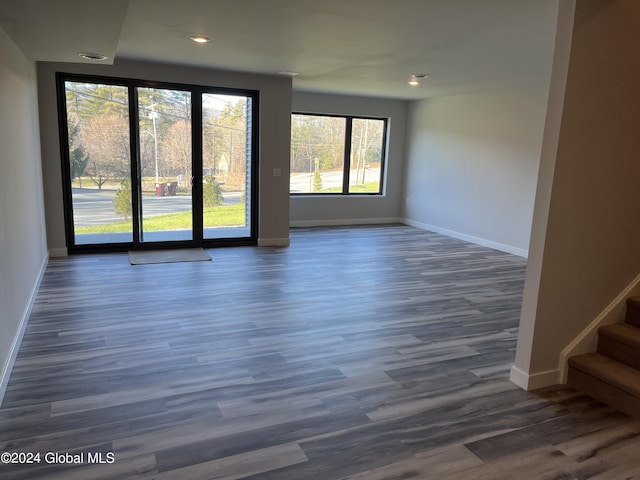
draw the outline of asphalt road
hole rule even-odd
[[[116,214],[113,205],[113,201],[116,190],[102,190],[87,188],[73,188],[72,192],[73,196],[74,222],[75,226],[90,226],[106,224],[121,221],[122,217]],[[142,196],[142,205],[145,218],[150,216],[191,210],[192,197],[185,195],[159,197],[155,196]],[[292,193],[308,193],[312,191],[313,185],[313,174],[302,174],[292,175],[290,181],[290,188]],[[321,174],[323,188],[338,187],[342,185],[342,172],[325,172]],[[224,192],[223,197],[223,206],[241,203],[242,192]],[[367,169],[365,181],[375,181],[379,176],[379,168]]]
[[[121,221],[122,217],[116,214],[113,205],[113,201],[116,191],[111,190],[83,189],[75,188],[71,190],[73,195],[74,225],[79,226],[87,226],[98,225]],[[149,196],[142,196],[143,217],[191,210],[192,196],[180,195],[163,197]],[[242,192],[228,192],[223,194],[223,205],[239,204],[241,200]]]

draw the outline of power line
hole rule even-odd
[[[86,98],[101,100],[106,103],[112,103],[123,106],[128,108],[129,102],[125,102],[105,97],[84,91],[75,90],[71,90],[73,93]],[[237,128],[210,122],[211,121],[203,121],[203,124],[210,126],[242,132],[246,132],[246,129]],[[180,115],[166,111],[161,111],[155,110],[157,113],[178,119],[188,121],[192,120],[190,116],[186,116]],[[148,107],[139,108],[139,113],[146,114],[150,113],[151,109]],[[225,101],[231,103],[230,101],[220,99],[221,101]],[[142,114],[138,116],[142,119]]]

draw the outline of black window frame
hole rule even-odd
[[[291,115],[302,115],[318,117],[325,117],[345,119],[345,141],[344,150],[342,192],[289,192],[290,197],[321,196],[384,196],[384,180],[387,161],[387,144],[389,133],[389,119],[385,117],[320,113],[305,111],[293,111]],[[384,122],[381,149],[379,188],[378,192],[349,192],[349,186],[351,166],[352,126],[354,120],[375,120]]]
[[[259,212],[259,180],[260,90],[163,81],[126,77],[96,75],[58,71],[55,76],[58,124],[66,246],[70,254],[113,252],[162,248],[173,248],[241,246],[253,246],[258,244]],[[129,242],[118,242],[87,244],[76,244],[74,228],[72,186],[69,157],[68,121],[65,82],[96,83],[126,87],[128,91],[131,176],[132,183],[137,182],[139,175],[139,129],[134,119],[138,117],[137,88],[166,88],[188,92],[192,94],[192,151],[194,171],[194,195],[197,201],[193,204],[193,239],[150,242],[142,242],[139,237],[140,228],[139,207],[141,192],[132,192],[133,224],[133,240]],[[202,173],[202,140],[201,135],[202,119],[201,102],[203,94],[219,94],[242,95],[252,98],[251,127],[251,199],[247,207],[250,212],[250,236],[208,239],[203,237],[202,218]],[[200,103],[193,101],[194,97],[200,99]]]

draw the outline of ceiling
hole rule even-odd
[[[414,99],[500,89],[538,84],[548,81],[551,70],[558,0],[108,0],[0,0],[0,26],[13,40],[28,58],[34,61],[87,62],[78,56],[79,52],[101,53],[109,57],[107,63],[124,59],[135,59],[277,75],[281,71],[300,72],[293,79],[294,90],[352,94],[405,99]],[[432,76],[413,88],[407,84],[410,74],[427,73]],[[188,37],[198,34],[208,36],[212,41],[202,45],[194,44]]]

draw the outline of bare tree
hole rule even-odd
[[[186,176],[191,176],[192,151],[191,138],[191,122],[186,120],[178,120],[171,125],[167,130],[162,140],[161,149],[162,155],[165,161],[164,163],[172,169]]]
[[[83,124],[82,132],[84,147],[89,157],[84,173],[101,189],[106,182],[113,181],[119,181],[129,176],[130,168],[129,128],[127,119],[116,113],[99,115],[89,119]]]

